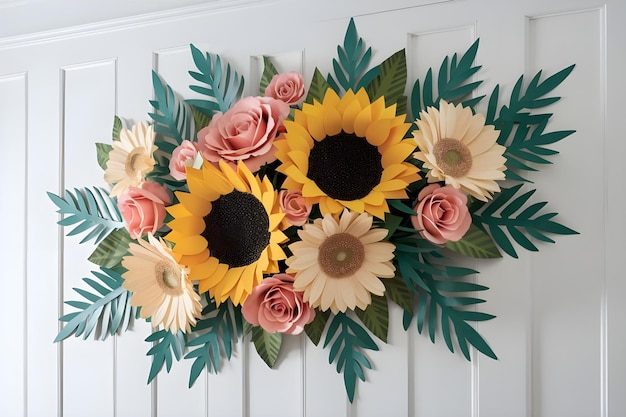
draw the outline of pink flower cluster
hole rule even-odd
[[[294,278],[287,274],[277,274],[270,277],[263,279],[261,283],[254,288],[242,307],[242,314],[249,323],[255,326],[260,326],[266,331],[270,333],[278,332],[286,334],[298,334],[302,332],[305,325],[311,322],[315,316],[315,311],[303,299],[303,293],[295,291],[293,286]]]
[[[449,186],[442,187],[438,184],[430,184],[422,189],[418,195],[418,202],[414,209],[418,216],[411,216],[412,224],[422,237],[436,244],[444,244],[449,241],[459,241],[469,229],[472,221],[470,212],[467,206],[467,196],[461,191]]]
[[[153,182],[144,182],[138,187],[131,186],[124,194],[119,196],[117,203],[131,238],[136,239],[147,233],[154,233],[163,226],[166,213],[165,207],[171,204],[172,198],[168,189],[160,184]]]

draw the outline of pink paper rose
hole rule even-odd
[[[306,221],[312,209],[312,205],[306,204],[306,200],[303,196],[301,190],[282,190],[279,194],[279,202],[282,209],[285,214],[285,218],[289,225],[302,226]]]
[[[471,216],[467,207],[467,196],[457,189],[448,186],[442,187],[438,184],[430,184],[421,190],[418,196],[418,203],[414,209],[414,211],[419,214],[410,218],[415,229],[420,230],[420,235],[431,242],[437,244],[444,244],[448,241],[457,241],[461,239],[469,229],[472,221]]]
[[[130,186],[126,192],[118,197],[118,206],[125,222],[131,238],[136,239],[149,232],[154,234],[163,224],[166,214],[165,207],[170,204],[172,200],[167,188],[157,183],[151,182],[143,182],[140,187]]]
[[[253,288],[252,292],[247,298],[242,307],[242,314],[248,322],[255,326],[260,326],[266,331],[271,333],[278,332],[288,334],[297,334],[301,333],[305,325],[311,322],[315,316],[315,310],[302,300],[302,292],[295,292],[293,286],[294,278],[287,274],[276,274],[271,277],[265,278],[260,284]]]
[[[238,160],[242,160],[251,171],[255,173],[263,164],[272,162],[276,159],[273,143],[279,132],[284,118],[289,114],[289,105],[282,101],[267,97],[246,97],[237,102],[233,107],[224,114],[216,114],[207,127],[203,128],[198,134],[199,149],[206,160],[216,164],[223,158],[234,167]]]
[[[174,149],[169,165],[170,175],[177,180],[186,180],[186,167],[194,167],[199,168],[199,164],[201,167],[201,156],[199,158],[197,146],[195,143],[185,139],[179,146]]]
[[[297,72],[288,72],[274,75],[271,80],[265,91],[265,96],[277,99],[289,104],[299,104],[304,98],[304,84],[302,75]]]

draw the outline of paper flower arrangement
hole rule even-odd
[[[116,116],[111,144],[97,143],[97,159],[111,188],[90,187],[66,192],[63,197],[48,193],[63,217],[58,224],[74,227],[67,235],[84,234],[81,242],[96,242],[89,260],[101,267],[84,281],[89,290],[75,289],[86,300],[66,302],[77,310],[59,318],[65,324],[56,341],[72,336],[103,338],[126,330],[135,317],[149,320],[154,332],[146,338],[152,360],[148,383],[165,367],[169,371],[174,358],[192,360],[190,387],[204,370],[217,372],[224,357],[230,359],[236,340],[249,334],[261,358],[272,367],[279,354],[282,338],[305,332],[313,344],[329,348],[329,360],[343,376],[349,400],[354,400],[356,379],[365,380],[364,368],[371,368],[370,356],[387,337],[390,303],[403,309],[403,327],[426,331],[433,342],[438,331],[450,352],[457,348],[469,360],[470,345],[492,359],[497,356],[470,323],[494,318],[474,308],[484,300],[463,293],[487,291],[486,287],[466,279],[478,271],[452,265],[450,258],[499,258],[502,252],[517,258],[516,245],[535,252],[535,241],[554,242],[549,235],[577,233],[555,221],[556,212],[546,212],[546,202],[528,202],[535,190],[522,191],[529,182],[524,176],[558,152],[546,147],[574,133],[570,131],[545,131],[551,114],[535,111],[560,100],[547,95],[569,75],[573,65],[543,80],[540,72],[524,87],[523,76],[515,84],[508,104],[501,106],[498,86],[491,92],[484,115],[476,110],[483,98],[472,95],[481,82],[470,80],[481,68],[473,65],[478,49],[478,40],[460,57],[445,58],[439,71],[435,96],[433,72],[429,70],[422,83],[417,79],[406,96],[407,75],[404,49],[375,66],[351,19],[331,74],[323,76],[317,68],[307,89],[299,72],[278,73],[270,58],[265,57],[259,96],[242,97],[243,79],[217,56],[190,47],[197,70],[188,72],[195,83],[189,87],[202,98],[184,100],[153,72],[154,94],[152,120],[125,127]]]

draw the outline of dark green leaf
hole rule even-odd
[[[406,114],[406,99],[404,92],[406,85],[407,74],[406,69],[406,59],[405,50],[402,49],[391,56],[380,64],[380,74],[372,80],[367,89],[368,95],[372,102],[381,97],[384,97],[386,106],[404,103],[396,108],[396,114]]]
[[[109,152],[113,149],[112,145],[101,143],[96,143],[97,159],[98,164],[103,170],[107,170],[107,164],[109,157]]]
[[[260,81],[259,92],[261,96],[265,96],[265,91],[267,87],[270,83],[274,75],[278,74],[277,70],[271,61],[269,57],[263,55],[264,69]]]
[[[275,333],[269,333],[265,331],[260,327],[254,327],[252,331],[252,340],[259,355],[267,365],[271,368],[273,367],[279,354],[282,341],[282,334],[277,332]]]
[[[388,305],[387,300],[384,296],[371,295],[372,302],[365,310],[355,309],[355,313],[367,328],[369,330],[376,336],[384,342],[387,343],[387,338],[389,323]]]
[[[317,346],[320,340],[322,335],[328,319],[330,315],[330,310],[322,311],[316,310],[315,318],[312,322],[306,325],[304,329],[307,335],[313,344]]]
[[[456,242],[448,241],[445,246],[450,249],[463,255],[476,258],[498,258],[502,256],[490,236],[484,231],[472,224],[467,232],[462,239]]]
[[[324,78],[317,68],[316,68],[306,97],[305,102],[312,105],[315,100],[321,103],[327,91],[330,87],[328,83]]]

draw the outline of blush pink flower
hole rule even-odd
[[[280,131],[284,119],[289,113],[289,105],[283,101],[268,97],[246,97],[237,102],[227,113],[214,115],[209,125],[198,132],[198,145],[203,157],[207,160],[217,165],[222,159],[229,163],[232,167],[236,167],[237,161],[242,160],[247,167],[253,172],[257,171],[263,164],[272,162],[276,159],[273,143]]]
[[[285,214],[285,218],[288,224],[296,226],[302,226],[306,221],[312,209],[312,204],[306,204],[306,200],[303,196],[301,190],[282,190],[279,194],[279,202],[282,209]]]
[[[177,180],[181,181],[186,179],[186,167],[191,167],[198,168],[201,166],[202,160],[197,147],[197,144],[188,140],[183,140],[181,144],[173,150],[169,165],[170,175]]]
[[[271,277],[265,278],[260,284],[253,288],[252,292],[245,301],[242,309],[242,313],[245,319],[254,326],[260,326],[266,331],[271,333],[278,332],[288,334],[297,334],[301,333],[305,325],[311,322],[315,316],[315,310],[302,300],[302,292],[295,291],[293,287],[294,278],[287,274],[276,274]]]
[[[430,184],[421,190],[418,196],[418,203],[414,209],[417,215],[410,218],[415,229],[419,230],[422,237],[435,244],[444,244],[449,241],[459,241],[469,229],[472,221],[467,204],[467,196],[461,191],[450,186],[442,187],[438,184]]]
[[[304,98],[304,84],[302,75],[297,72],[288,72],[274,75],[265,91],[265,96],[277,99],[289,104],[299,104]]]
[[[166,214],[165,207],[171,203],[172,199],[167,188],[157,183],[151,182],[143,182],[140,187],[130,186],[126,192],[118,197],[117,203],[131,238],[136,239],[147,233],[155,233],[163,225]]]

